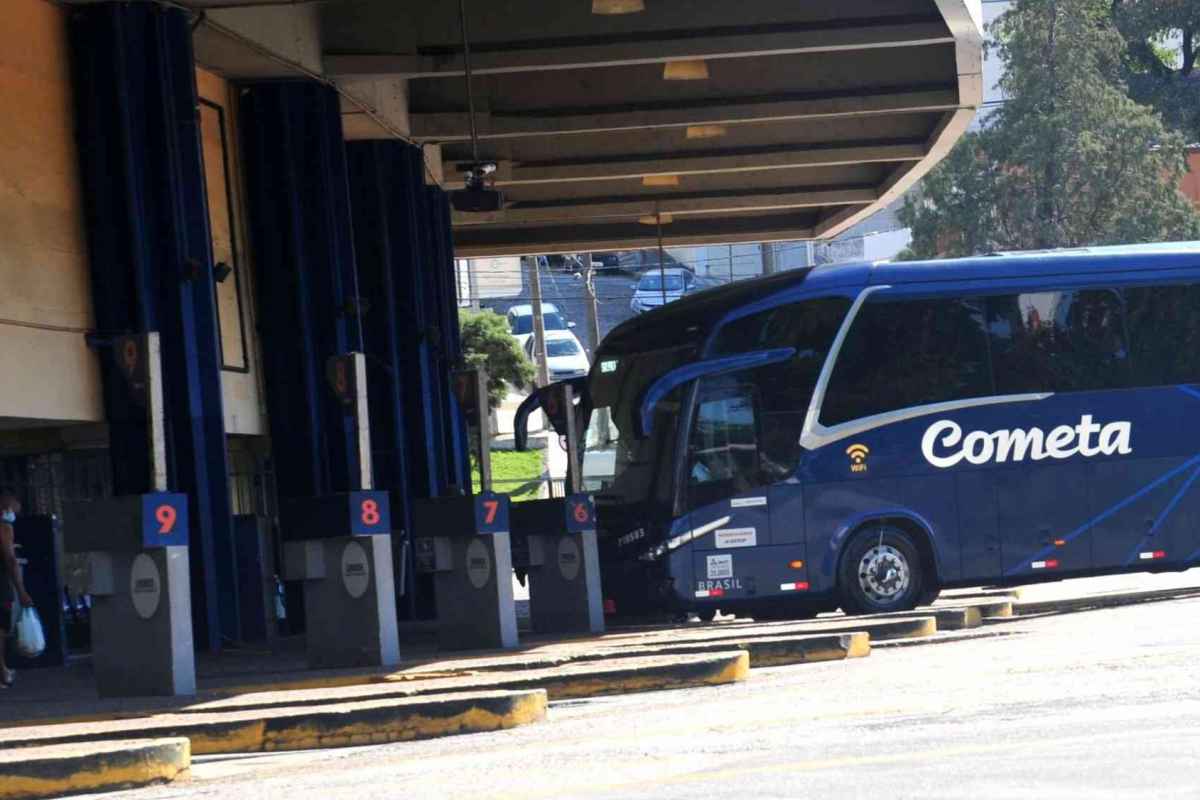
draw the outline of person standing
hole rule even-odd
[[[4,491],[0,493],[0,688],[9,688],[13,683],[16,674],[6,665],[7,638],[11,633],[10,627],[14,621],[13,606],[16,600],[24,607],[33,607],[33,602],[25,588],[15,549],[15,537],[13,524],[21,507],[20,502],[12,492]]]

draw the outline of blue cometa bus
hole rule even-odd
[[[1001,255],[949,261],[836,266],[786,272],[698,293],[619,325],[602,342],[582,394],[584,488],[596,496],[605,597],[618,615],[668,609],[710,615],[717,609],[768,617],[802,616],[837,607],[858,613],[903,610],[932,601],[944,586],[1020,583],[1123,571],[1182,570],[1200,561],[1200,242]]]

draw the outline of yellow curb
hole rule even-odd
[[[751,667],[747,651],[730,649],[726,651],[693,656],[680,656],[664,664],[621,666],[606,669],[588,668],[585,662],[579,665],[579,674],[572,674],[568,668],[529,678],[529,685],[543,687],[552,700],[580,699],[599,696],[727,684],[745,680]],[[519,673],[513,677],[521,682]]]
[[[860,658],[870,656],[871,650],[870,637],[868,633],[862,632],[854,632],[845,635],[849,641],[846,650],[846,658]]]
[[[290,707],[220,713],[163,715],[132,721],[118,721],[105,725],[89,724],[82,726],[42,726],[8,730],[0,740],[0,755],[28,752],[29,747],[103,742],[136,735],[182,737],[189,741],[191,754],[206,755],[334,747],[419,739],[512,727],[544,719],[547,702],[546,692],[538,688],[518,691],[498,691],[417,696],[306,707]]]
[[[517,696],[502,712],[473,705],[460,713],[444,717],[425,716],[420,714],[399,718],[382,724],[352,721],[330,724],[304,723],[269,729],[263,737],[261,749],[265,751],[281,751],[332,748],[435,738],[459,734],[507,729],[543,720],[546,714],[547,696],[543,691],[530,691]]]
[[[1199,586],[1129,592],[1118,592],[1042,601],[1026,601],[1014,603],[1013,612],[1015,616],[1025,616],[1044,613],[1066,613],[1124,606],[1150,602],[1157,602],[1191,598],[1200,594]]]
[[[0,800],[31,800],[83,793],[140,787],[173,780],[188,772],[191,761],[191,751],[186,737],[152,740],[126,741],[30,748],[0,754]]]

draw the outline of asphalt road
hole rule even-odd
[[[1200,598],[1008,622],[985,627],[986,636],[921,646],[877,648],[868,659],[756,670],[746,684],[553,704],[548,722],[515,730],[414,743],[294,754],[197,758],[191,783],[109,795],[124,798],[481,798],[711,798],[1038,798],[1200,798]]]

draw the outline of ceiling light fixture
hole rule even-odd
[[[658,225],[669,224],[673,222],[673,215],[669,213],[648,214],[639,217],[638,222],[645,225]]]
[[[672,174],[665,174],[661,175],[647,175],[642,177],[642,185],[645,187],[669,187],[678,186],[680,182],[678,175]]]
[[[598,15],[618,15],[636,13],[645,11],[644,0],[592,0],[592,13]]]
[[[728,131],[724,125],[709,124],[707,125],[691,125],[686,127],[686,139],[706,139],[724,137]]]
[[[709,72],[707,64],[703,59],[682,60],[668,61],[664,64],[663,79],[680,81],[695,80],[705,80],[709,78]]]

